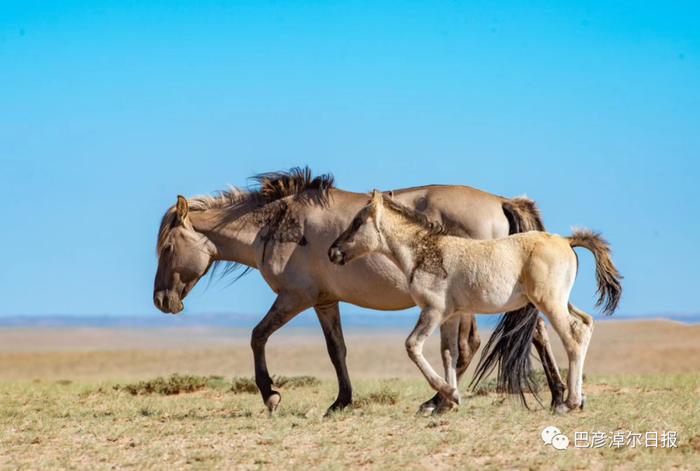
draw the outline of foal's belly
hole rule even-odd
[[[459,285],[452,288],[454,308],[461,311],[486,314],[496,314],[517,309],[525,305],[528,301],[517,280],[516,278],[493,281],[485,280],[477,282],[460,280]]]

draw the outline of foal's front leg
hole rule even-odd
[[[422,351],[425,341],[435,329],[443,320],[445,316],[441,310],[431,307],[427,307],[422,310],[420,317],[414,329],[406,341],[406,347],[408,354],[411,359],[418,367],[432,388],[439,392],[446,398],[459,405],[460,401],[458,390],[438,375],[423,355]]]
[[[478,332],[476,319],[475,315],[468,313],[459,313],[452,316],[459,319],[458,341],[459,351],[456,368],[457,372],[457,384],[458,384],[469,366],[473,357],[478,350],[481,343]],[[442,397],[440,393],[436,393],[433,397],[421,405],[418,412],[422,414],[440,412],[439,408],[443,402]],[[441,327],[441,339],[444,339],[446,334],[443,330],[445,323]],[[444,352],[444,345],[442,349]]]
[[[444,321],[440,327],[441,337],[441,353],[445,374],[445,381],[452,387],[458,391],[458,385],[461,374],[458,367],[460,352],[459,344],[460,324],[463,320],[457,315],[453,315]],[[456,407],[456,403],[439,395],[439,399],[437,407],[433,412],[435,414],[441,414],[450,410]]]

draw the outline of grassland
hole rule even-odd
[[[324,419],[323,414],[336,395],[336,385],[320,338],[287,339],[272,346],[269,360],[273,372],[314,375],[303,377],[277,377],[283,398],[276,416],[269,417],[249,378],[250,358],[241,351],[234,364],[245,371],[239,375],[230,364],[220,364],[226,354],[235,354],[237,347],[216,350],[216,343],[184,339],[198,347],[184,350],[182,344],[134,350],[132,343],[115,348],[86,348],[81,351],[51,347],[48,341],[42,343],[43,349],[14,348],[0,342],[0,469],[259,469],[272,466],[283,469],[350,469],[700,469],[700,375],[697,362],[697,328],[653,324],[603,327],[593,348],[585,387],[590,402],[585,410],[557,417],[542,409],[524,410],[517,401],[508,400],[488,386],[477,394],[463,389],[463,403],[459,410],[437,417],[415,416],[416,407],[432,393],[405,357],[398,337],[378,362],[378,339],[349,338],[350,365],[355,387],[355,407]],[[575,431],[678,432],[678,448],[572,448],[561,452],[542,444],[540,430],[554,424],[573,441]],[[672,339],[660,334],[665,329],[673,333]],[[219,372],[232,369],[237,378]]]
[[[492,391],[468,397],[458,411],[435,417],[415,417],[416,406],[431,393],[421,380],[398,379],[358,381],[356,408],[323,419],[324,408],[334,399],[335,385],[332,381],[310,381],[283,388],[283,402],[276,416],[268,417],[258,396],[221,378],[205,379],[191,392],[172,394],[144,390],[133,383],[133,390],[108,382],[91,383],[62,381],[4,382],[0,385],[0,468],[5,469],[120,469],[229,468],[256,469],[268,466],[295,469],[305,468],[470,469],[700,469],[700,433],[698,429],[700,376],[695,374],[597,376],[588,380],[589,408],[567,416],[554,416],[543,410],[528,411]],[[573,431],[678,431],[678,449],[619,448],[555,450],[542,444],[539,432],[547,425],[556,425],[573,440]]]

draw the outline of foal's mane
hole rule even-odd
[[[430,220],[426,215],[399,203],[389,196],[385,194],[382,194],[382,198],[384,206],[403,216],[411,222],[419,226],[423,229],[430,235],[444,235],[448,234],[447,228],[438,222]]]
[[[313,177],[310,167],[293,167],[288,171],[262,173],[249,178],[254,182],[252,186],[245,190],[233,186],[226,190],[219,191],[213,195],[196,196],[187,200],[190,211],[198,212],[213,209],[221,209],[235,207],[251,201],[258,207],[293,195],[298,202],[326,204],[328,200],[330,190],[335,187],[333,174],[324,174]],[[172,206],[164,215],[161,222],[156,250],[159,257],[162,251],[176,220],[176,207]]]

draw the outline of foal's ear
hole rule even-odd
[[[372,190],[371,198],[373,202],[376,202],[381,201],[382,196],[382,192],[380,190],[376,189]]]
[[[187,217],[189,212],[189,208],[187,200],[182,196],[178,194],[177,201],[177,205],[176,207],[178,219],[183,222]]]

